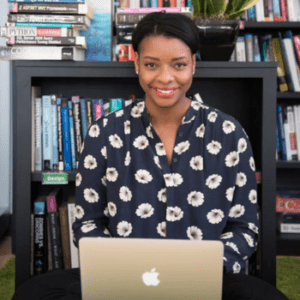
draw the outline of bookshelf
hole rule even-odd
[[[13,157],[14,161],[13,174],[14,193],[13,191],[14,251],[16,258],[16,267],[15,288],[19,286],[30,277],[30,217],[33,201],[40,192],[45,192],[49,187],[41,184],[42,172],[31,172],[31,86],[41,86],[42,94],[61,93],[65,97],[76,95],[83,97],[102,98],[127,97],[131,94],[135,94],[137,98],[145,95],[139,85],[138,78],[134,71],[134,66],[132,62],[98,62],[26,61],[15,61],[13,65]],[[246,131],[251,141],[257,170],[263,174],[262,183],[258,188],[258,200],[261,211],[260,227],[261,237],[261,251],[258,255],[257,260],[262,262],[258,271],[258,276],[275,286],[276,282],[276,252],[275,199],[276,179],[275,142],[276,102],[276,62],[259,63],[229,62],[197,62],[196,70],[193,83],[187,95],[199,92],[204,102],[221,110],[235,117],[242,125]],[[63,186],[67,194],[75,189],[75,171],[68,172],[70,184]]]

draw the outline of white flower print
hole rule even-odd
[[[245,211],[245,209],[243,205],[238,204],[232,207],[231,208],[229,213],[229,217],[236,218],[237,218],[243,215]]]
[[[126,134],[130,134],[131,132],[131,125],[129,120],[128,120],[124,122],[124,133]]]
[[[120,110],[116,111],[115,115],[116,117],[120,117],[124,114],[124,110],[122,109],[118,109]]]
[[[254,173],[256,169],[255,165],[255,162],[253,157],[250,157],[249,162],[250,166],[253,172],[254,170]]]
[[[106,227],[103,232],[105,234],[111,236],[111,235],[108,229]]]
[[[228,261],[226,257],[223,257],[223,260]]]
[[[154,161],[159,168],[162,169],[159,159],[159,157],[158,156],[154,156]]]
[[[104,175],[101,179],[102,184],[105,186],[107,186],[106,176]]]
[[[174,185],[173,176],[174,175],[169,173],[167,174],[162,175],[164,176],[165,182],[167,187],[170,186],[170,187]]]
[[[188,235],[189,239],[194,240],[201,240],[203,239],[203,235],[202,230],[195,226],[190,226],[189,228],[188,226],[187,233],[187,237]]]
[[[182,120],[181,124],[188,124],[192,122],[195,118],[195,116],[193,116],[190,120],[186,121],[185,122],[186,116],[184,116]]]
[[[109,140],[111,144],[114,148],[121,148],[123,146],[123,142],[120,137],[116,134],[112,135],[110,135],[109,138]]]
[[[217,224],[221,222],[224,217],[224,214],[222,210],[218,209],[212,209],[206,216],[209,222],[209,223],[213,224]]]
[[[91,188],[88,188],[84,189],[84,196],[85,200],[89,202],[89,203],[93,203],[98,202],[99,198],[99,194],[93,189]]]
[[[136,214],[142,218],[147,218],[154,214],[154,209],[151,204],[147,203],[143,203],[141,204],[140,204],[136,210]]]
[[[84,149],[84,141],[81,146],[80,154],[81,153],[82,153]]]
[[[117,208],[115,204],[112,202],[108,202],[107,207],[108,207],[109,215],[113,217],[115,216],[117,212]]]
[[[250,247],[254,247],[254,243],[253,239],[249,234],[245,233],[243,233],[243,235],[247,242]]]
[[[137,102],[137,106],[141,113],[144,111],[145,107],[145,102],[143,101],[138,103]]]
[[[206,147],[209,153],[215,155],[219,153],[222,148],[221,144],[219,142],[215,141],[210,141],[212,142],[208,144],[207,147]]]
[[[91,221],[89,222],[85,222],[85,224],[81,226],[81,228],[82,232],[86,233],[91,231],[95,229],[96,228],[97,228],[95,224],[94,223],[90,223]]]
[[[80,185],[82,181],[82,177],[80,173],[77,173],[76,176],[76,181],[75,182],[76,186],[80,186]]]
[[[241,269],[241,267],[239,263],[237,262],[235,262],[233,266],[233,273],[240,273]]]
[[[189,149],[190,145],[189,141],[186,141],[182,142],[176,145],[176,148],[175,146],[174,150],[178,155],[180,155],[185,152]]]
[[[135,174],[135,179],[139,182],[145,184],[146,184],[152,181],[153,178],[151,174],[146,170],[143,170],[142,169],[138,170]]]
[[[177,207],[167,207],[167,221],[176,221],[180,220],[183,216],[184,213],[179,207],[175,206]]]
[[[200,125],[197,129],[195,133],[196,135],[196,137],[203,138],[204,136],[205,131],[205,127],[203,123],[202,125]]]
[[[239,254],[240,254],[240,253],[236,245],[237,244],[235,244],[231,242],[226,242],[226,244],[224,244],[230,247],[236,252]]]
[[[190,161],[190,166],[192,169],[197,171],[200,170],[200,171],[203,170],[203,157],[199,155],[195,157],[192,157]]]
[[[83,208],[79,205],[78,204],[75,208],[75,218],[77,219],[81,219],[84,215],[85,214]]]
[[[215,122],[218,115],[216,112],[212,111],[213,112],[210,112],[208,116],[208,120],[211,122]]]
[[[237,185],[240,187],[244,186],[246,184],[247,180],[247,179],[246,175],[242,172],[241,172],[237,174],[236,182],[236,186]]]
[[[109,218],[109,211],[107,206],[106,206],[103,212],[107,218],[108,216]]]
[[[107,168],[106,173],[106,179],[109,181],[115,182],[116,181],[118,177],[118,173],[116,169],[112,167],[113,168]]]
[[[224,134],[228,134],[234,131],[236,126],[235,126],[233,122],[229,121],[224,121],[223,124],[222,129],[223,127],[223,131],[226,133]]]
[[[149,144],[148,139],[147,140],[146,136],[142,135],[138,137],[134,140],[133,144],[137,149],[142,150],[146,148]]]
[[[127,166],[130,164],[131,160],[130,151],[127,151],[127,153],[125,159],[124,165]]]
[[[249,198],[250,202],[254,204],[257,203],[257,191],[253,189],[252,189],[249,194]]]
[[[101,150],[101,153],[106,160],[107,158],[107,149],[105,145]]]
[[[203,204],[204,200],[204,194],[200,192],[194,191],[188,194],[187,200],[189,204],[195,207],[197,207]]]
[[[95,158],[91,155],[87,155],[84,160],[84,167],[87,169],[95,169],[97,166],[97,162]]]
[[[227,167],[231,167],[236,166],[239,162],[239,156],[238,152],[234,151],[231,152],[227,155],[225,159],[225,163]]]
[[[200,107],[201,107],[201,103],[197,101],[192,101],[191,104],[191,106],[194,110],[199,111]]]
[[[227,232],[222,234],[221,233],[220,239],[228,239],[233,237],[233,233],[231,232]]]
[[[161,156],[166,155],[165,149],[163,143],[161,142],[157,143],[155,146],[157,155]]]
[[[122,221],[118,223],[117,228],[117,232],[120,236],[124,236],[125,237],[130,235],[132,231],[132,227],[131,223],[129,223],[125,221]]]
[[[131,110],[131,116],[135,118],[138,118],[142,116],[142,112],[138,106],[133,106]]]
[[[214,189],[218,187],[220,184],[222,180],[222,177],[220,175],[214,174],[210,176],[206,179],[206,184],[210,189]]]
[[[147,136],[153,139],[153,137],[154,139],[153,134],[151,130],[151,126],[149,126],[146,128],[146,132]]]
[[[163,237],[166,237],[166,222],[164,221],[160,223],[159,223],[156,228],[158,233],[159,234]]]
[[[229,200],[227,201],[232,201],[235,189],[235,187],[230,187],[232,188],[228,188],[226,191],[226,198]]]
[[[119,195],[120,199],[126,202],[130,201],[132,198],[132,193],[128,187],[124,186],[122,186],[119,191]]]
[[[181,183],[182,185],[183,179],[182,177],[181,174],[177,173],[174,174],[170,173],[169,174],[165,174],[163,175],[165,179],[166,186],[175,186],[175,187],[180,185]]]
[[[106,126],[108,122],[108,119],[106,118],[104,118],[103,121],[103,127],[107,127]]]
[[[90,137],[98,137],[100,133],[100,129],[98,125],[96,124],[95,124],[91,126],[89,130],[89,132],[88,132]]]
[[[248,223],[249,230],[250,228],[254,233],[258,234],[259,230],[258,232],[258,227],[253,223]]]
[[[167,192],[166,188],[164,188],[160,190],[157,195],[159,201],[164,202],[162,203],[166,203],[167,199]]]
[[[240,138],[238,142],[238,152],[241,153],[245,152],[247,148],[247,143],[245,139],[244,138]]]
[[[243,259],[243,260],[247,260],[248,258],[248,256],[244,256]]]

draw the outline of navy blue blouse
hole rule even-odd
[[[164,146],[151,124],[145,104],[145,99],[137,99],[123,109],[104,115],[91,125],[83,145],[76,180],[76,217],[73,227],[75,236],[74,242],[77,247],[79,239],[85,236],[186,239],[211,240],[221,240],[224,244],[224,264],[226,272],[237,273],[244,271],[246,261],[256,249],[258,237],[257,191],[254,159],[249,139],[238,121],[230,116],[197,100],[193,100],[177,131],[171,166],[169,165]]]

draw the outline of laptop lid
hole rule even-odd
[[[107,299],[200,299],[222,299],[223,260],[224,246],[221,241],[164,239],[116,238],[85,237],[80,239],[79,244],[80,269],[82,293],[83,300]]]

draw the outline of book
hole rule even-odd
[[[283,106],[280,104],[278,104],[277,107],[277,116],[278,130],[280,145],[281,152],[282,154],[282,158],[283,160],[287,160],[286,150],[284,125],[283,114]]]
[[[29,3],[66,3],[64,4],[71,3],[84,3],[88,1],[86,0],[8,0],[8,2],[14,3],[12,2]]]
[[[140,0],[129,0],[129,8],[140,8]]]
[[[282,21],[281,12],[280,4],[280,0],[273,0],[273,14],[274,22],[278,22]]]
[[[300,233],[300,223],[282,223],[280,219],[280,217],[277,221],[277,228],[279,232],[284,233]]]
[[[63,46],[55,46],[57,47],[49,46],[14,46],[10,47],[0,47],[0,60],[6,61],[11,60],[65,60],[84,61],[84,54],[85,50],[84,48]]]
[[[146,7],[142,8],[125,8],[123,9],[119,8],[117,9],[117,13],[123,13],[121,12],[128,13],[148,13],[164,11],[167,13],[175,13],[186,12],[190,12],[189,8],[187,7],[159,7],[155,8],[151,7]]]
[[[69,204],[68,202],[68,212],[69,232],[70,246],[71,264],[71,268],[78,268],[79,266],[79,255],[78,248],[75,246],[73,241],[75,237],[74,236],[74,232],[72,228],[72,226],[75,221],[75,203],[70,202]],[[73,202],[75,202],[75,200],[73,197]]]
[[[273,0],[268,0],[268,4],[269,14],[270,22],[273,22],[274,20],[273,4]]]
[[[51,118],[52,114],[51,101],[51,96],[49,95],[43,95],[42,98],[42,141],[43,149],[42,147],[43,157],[43,170],[52,170],[52,158],[53,152],[52,154],[53,149],[52,142],[53,144],[52,133],[52,122]]]
[[[52,4],[44,3],[38,3],[40,4],[32,3],[26,3],[25,5],[22,3],[12,2],[14,3],[9,3],[9,13],[29,13],[34,14],[38,13],[45,14],[45,13],[50,14],[60,14],[85,15],[91,19],[93,19],[94,15],[94,9],[88,4],[77,4],[51,3]]]
[[[158,7],[158,0],[150,0],[150,7],[154,7],[152,8]]]
[[[5,26],[1,26],[0,29],[0,36],[2,37],[21,36],[33,37],[42,36],[49,36],[64,37],[68,37],[79,36],[79,31],[75,29],[69,28],[63,28],[31,27],[25,27]]]
[[[49,271],[53,270],[53,266],[52,253],[51,245],[50,234],[50,225],[49,227],[50,221],[48,217],[46,218],[47,234],[47,241],[48,257],[48,269]]]
[[[256,21],[259,22],[264,22],[265,20],[264,4],[264,0],[259,0],[255,5],[256,17]]]
[[[70,131],[69,112],[68,103],[68,99],[62,97],[61,102],[61,106],[62,122],[62,126],[63,146],[64,166],[65,170],[72,170],[71,151]]]
[[[81,115],[81,119],[82,137],[82,144],[87,134],[88,130],[88,121],[87,110],[86,99],[80,99],[80,105]]]
[[[9,38],[7,38],[6,43],[7,46],[20,45],[50,45],[71,46],[75,46],[79,47],[86,48],[86,44],[85,37],[80,36],[74,37],[47,37],[43,36],[39,37],[34,36],[30,37],[26,36],[12,36]]]
[[[246,60],[246,53],[245,44],[245,40],[244,36],[239,36],[237,37],[236,46],[236,61],[239,62],[245,62]]]
[[[293,36],[293,38],[294,48],[296,56],[296,57],[298,64],[298,69],[299,71],[300,57],[300,35],[297,35]]]
[[[296,10],[295,12],[294,0],[288,0],[287,3],[287,13],[288,21],[291,22],[296,22],[297,20],[297,18],[295,14]]]
[[[47,248],[46,239],[47,241],[46,234],[46,212],[45,197],[41,196],[37,196],[39,197],[33,202],[34,208],[34,263],[33,261],[34,269],[34,275],[39,275],[45,273],[47,270]]]
[[[294,1],[295,12],[296,20],[296,21],[300,21],[300,1],[296,0],[297,1]]]
[[[256,7],[255,5],[251,7],[248,9],[249,18],[249,21],[256,21]]]
[[[78,30],[87,30],[88,27],[86,25],[75,23],[52,23],[34,22],[6,22],[5,25],[9,27],[13,26],[14,27],[26,27],[51,28],[68,28]]]
[[[119,0],[119,7],[122,8],[129,7],[129,0]]]
[[[292,160],[297,161],[298,159],[296,139],[295,123],[294,119],[294,115],[293,106],[287,106],[284,108],[285,112],[286,123],[287,125],[287,130],[285,129],[286,146],[287,152],[287,159],[288,161]]]
[[[31,14],[8,14],[7,21],[10,22],[16,22],[43,23],[66,23],[77,24],[81,24],[88,27],[91,25],[91,21],[87,16],[81,15],[57,15]]]
[[[63,171],[64,169],[64,165],[63,146],[63,139],[62,130],[63,132],[62,125],[62,111],[61,100],[61,96],[60,96],[58,97],[57,98],[57,130],[58,156],[58,169],[59,171]]]
[[[30,233],[30,275],[31,277],[34,276],[34,213],[31,213]]]
[[[264,10],[264,22],[269,22],[271,21],[270,16],[269,4],[269,0],[263,0]]]
[[[56,187],[46,196],[47,206],[47,212],[49,223],[50,240],[52,253],[52,269],[54,270],[58,270],[62,269],[62,264],[61,245],[59,225],[59,220],[57,208],[59,201],[61,201],[62,190],[61,187]]]
[[[287,3],[287,0],[280,0],[280,5],[281,11],[282,21],[286,22],[287,21],[288,21]]]
[[[59,214],[60,226],[61,240],[63,263],[64,269],[71,269],[71,264],[70,247],[69,230],[68,213],[68,209],[67,204],[68,203],[64,202],[59,207]]]
[[[41,92],[41,88],[36,86],[32,86],[32,159],[31,157],[32,166],[31,168],[32,172],[37,171],[42,171],[42,105]]]
[[[277,160],[282,160],[282,154],[280,148],[280,143],[278,129],[278,123],[276,123],[276,160],[279,161]]]
[[[77,168],[76,157],[76,149],[75,134],[73,114],[73,106],[72,101],[68,101],[69,115],[70,134],[71,150],[71,155],[72,169],[76,169]]]
[[[122,100],[121,98],[118,98],[114,99],[109,99],[110,112],[116,111],[120,109],[122,109]]]
[[[87,114],[88,128],[92,125],[93,119],[93,115],[92,100],[91,98],[86,98],[86,104]]]
[[[132,35],[133,31],[136,26],[135,24],[117,24],[119,25],[115,25],[115,26],[117,41],[118,44],[131,44],[132,42]]]
[[[245,37],[246,55],[246,61],[251,62],[253,62],[254,58],[253,49],[253,34],[245,34],[244,37]]]
[[[99,118],[104,114],[103,110],[103,106],[101,104],[101,100],[103,103],[103,100],[101,99],[97,100],[95,99],[93,100],[92,101],[93,117],[93,121],[95,121]]]
[[[52,94],[51,97],[51,108],[52,112],[51,116],[52,122],[52,146],[53,147],[52,154],[52,167],[53,171],[58,171],[58,141],[57,130],[58,132],[57,125],[57,99],[56,95]]]
[[[140,0],[140,6],[146,8],[150,6],[150,0]]]
[[[253,38],[253,49],[254,61],[256,62],[260,62],[262,60],[261,55],[258,39],[258,35],[254,35]]]
[[[94,4],[94,18],[91,22],[91,26],[85,31],[81,31],[81,35],[86,37],[87,47],[85,54],[85,61],[111,61],[112,57],[111,50],[112,52],[112,47],[113,27],[112,22],[113,0],[97,0]]]

